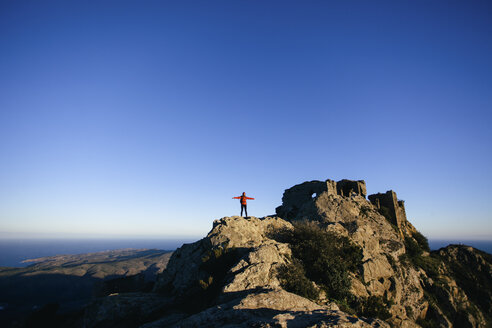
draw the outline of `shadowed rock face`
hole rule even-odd
[[[459,324],[455,326],[486,327],[490,327],[491,323],[492,301],[492,256],[486,253],[469,246],[461,245],[451,245],[436,251],[442,260],[440,269],[442,273],[438,278],[444,281],[437,281],[431,285],[433,289],[439,308],[446,314],[448,319],[453,320]]]
[[[113,322],[131,322],[133,326],[152,327],[391,327],[420,327],[423,322],[426,326],[445,327],[488,327],[491,323],[492,260],[490,255],[465,246],[452,246],[430,253],[425,239],[404,216],[396,226],[390,216],[365,198],[366,190],[359,184],[355,193],[352,184],[364,181],[337,182],[327,180],[306,182],[285,191],[282,205],[277,210],[278,217],[255,218],[227,217],[214,221],[212,229],[206,237],[194,243],[184,245],[173,253],[168,265],[155,284],[154,293],[118,296],[104,299],[92,305],[90,313],[98,313],[97,317],[86,312],[84,322],[86,327],[110,327]],[[359,271],[350,274],[351,283],[350,294],[357,300],[380,298],[387,300],[389,317],[384,319],[356,317],[340,310],[336,303],[322,296],[313,301],[286,291],[278,277],[279,268],[294,261],[291,246],[275,236],[276,231],[293,231],[295,223],[303,220],[315,222],[323,231],[347,238],[362,249],[363,260]],[[353,190],[347,196],[336,187]],[[125,321],[127,311],[134,314]],[[128,304],[132,304],[127,310],[122,311]]]

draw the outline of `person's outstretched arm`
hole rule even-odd
[[[256,198],[245,197],[245,198],[250,200],[254,200]]]
[[[239,196],[238,197],[234,197],[231,199],[240,199],[242,197]]]

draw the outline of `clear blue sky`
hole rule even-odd
[[[249,203],[249,213],[258,217],[275,213],[284,189],[310,179],[366,179],[369,194],[393,189],[406,201],[407,213],[412,223],[430,238],[492,239],[492,3],[488,1],[46,1],[0,1],[0,233],[1,237],[34,236],[158,236],[202,236],[211,228],[213,219],[239,214],[239,201],[230,199],[244,191],[257,199]]]

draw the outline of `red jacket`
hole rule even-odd
[[[245,195],[241,195],[243,196],[233,197],[233,199],[240,199],[241,206],[242,205],[246,205],[247,203],[247,199],[252,200],[254,200],[254,198],[246,197]]]

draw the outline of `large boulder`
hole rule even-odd
[[[258,287],[267,288],[280,286],[275,274],[277,267],[288,259],[290,250],[287,244],[277,242],[268,236],[270,231],[278,229],[291,229],[292,225],[287,221],[274,217],[269,217],[261,219],[253,217],[246,219],[239,217],[226,217],[214,222],[213,228],[205,238],[192,244],[186,244],[174,252],[166,269],[155,285],[155,291],[164,291],[180,296],[197,286],[200,280],[207,282],[210,276],[205,264],[206,260],[218,255],[228,256],[234,252],[235,261],[227,274],[227,282],[224,288],[224,292],[229,292],[253,289]]]

